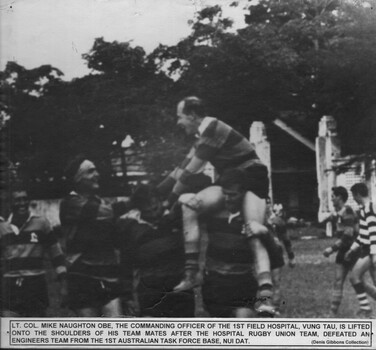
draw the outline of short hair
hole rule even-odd
[[[23,182],[17,181],[10,184],[10,194],[13,194],[15,192],[26,192],[28,195],[28,189],[26,185]]]
[[[335,196],[339,196],[345,203],[348,199],[348,192],[344,187],[340,186],[336,187],[334,187],[333,186],[332,191],[334,195]]]
[[[158,194],[156,187],[150,184],[139,184],[135,189],[132,195],[131,196],[131,206],[140,210],[141,210],[149,203],[151,198],[154,197],[159,197]]]
[[[241,189],[245,190],[246,185],[245,187],[246,180],[245,173],[243,170],[234,168],[232,169],[225,170],[219,179],[218,184],[223,188],[227,188],[232,185],[240,185]]]
[[[66,167],[64,171],[65,176],[67,179],[69,181],[73,183],[74,176],[75,176],[80,166],[83,162],[83,161],[87,159],[87,157],[83,154],[78,154],[70,159],[68,162]]]
[[[206,108],[205,104],[203,100],[199,98],[194,96],[190,96],[183,99],[181,102],[183,102],[183,108],[182,110],[184,114],[190,115],[194,113],[199,117],[205,117],[206,113]]]
[[[366,184],[364,183],[355,183],[351,188],[351,192],[356,195],[358,194],[359,195],[362,197],[367,197],[368,195],[368,188]]]

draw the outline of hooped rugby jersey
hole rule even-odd
[[[21,228],[19,228],[11,223],[11,220],[6,220],[0,217],[0,242],[2,258],[3,277],[20,277],[41,275],[46,273],[46,268],[44,262],[44,257],[45,253],[49,254],[53,266],[58,275],[66,272],[65,259],[60,245],[51,228],[50,224],[45,218],[35,215],[31,215]]]

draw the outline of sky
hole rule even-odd
[[[0,0],[0,70],[4,69],[7,61],[14,61],[28,69],[36,68],[44,64],[50,64],[64,72],[64,81],[90,73],[81,55],[89,52],[96,37],[102,37],[107,41],[115,41],[124,42],[132,40],[132,45],[143,47],[148,54],[160,43],[167,45],[173,45],[189,34],[191,30],[188,24],[188,20],[193,19],[196,12],[206,6],[218,3],[225,6],[230,4],[234,0]],[[243,12],[239,9],[229,8],[232,12],[225,13],[236,21],[243,18]]]

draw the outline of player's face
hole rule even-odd
[[[353,193],[353,197],[355,201],[358,205],[362,205],[362,198],[359,194]]]
[[[93,162],[90,166],[83,170],[83,172],[80,181],[78,182],[78,186],[83,190],[91,192],[93,192],[99,189],[99,179],[100,177],[98,172]]]
[[[331,199],[334,207],[339,207],[341,203],[341,198],[338,196],[334,196],[336,195],[332,194]]]
[[[26,191],[16,191],[12,193],[12,212],[17,215],[25,215],[29,213],[29,200]]]
[[[197,126],[196,119],[193,115],[185,114],[183,111],[184,106],[184,102],[180,102],[177,107],[177,125],[183,129],[188,136],[194,135],[196,134],[198,130]]]
[[[222,189],[225,197],[225,205],[228,211],[232,212],[230,213],[235,213],[241,210],[242,205],[244,196],[244,192],[241,190],[241,186],[237,184],[234,184]]]

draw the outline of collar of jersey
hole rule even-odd
[[[230,213],[229,217],[228,218],[228,223],[230,224],[232,221],[234,219],[239,216],[240,216],[240,211],[237,212],[232,214]]]
[[[206,130],[208,126],[215,118],[206,116],[208,117],[204,117],[204,118],[201,123],[199,127],[198,128],[198,136],[201,136],[205,130]]]

